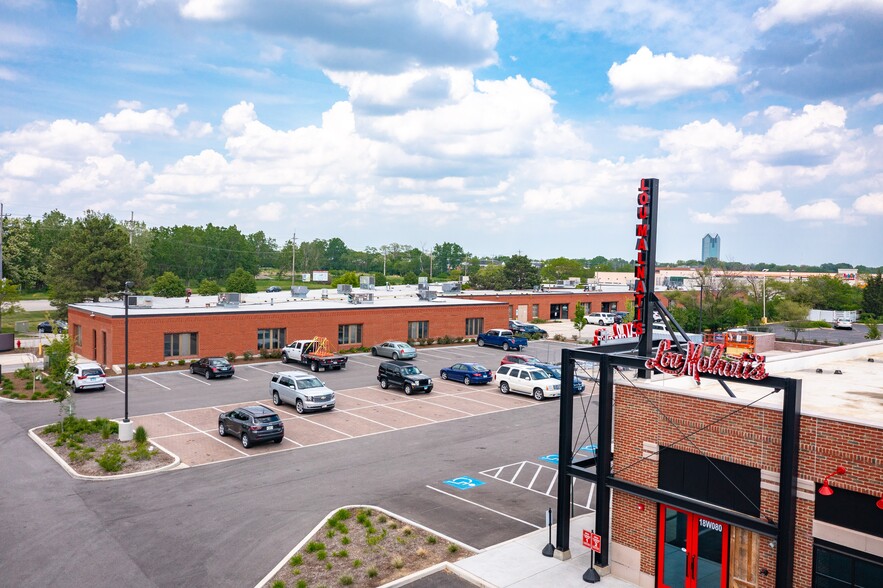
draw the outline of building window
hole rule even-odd
[[[582,302],[583,309],[585,314],[587,314],[591,313],[591,302]]]
[[[617,302],[602,302],[602,312],[615,312],[617,309]]]
[[[483,326],[483,318],[466,318],[466,335],[478,335],[484,331]]]
[[[880,586],[883,581],[883,566],[875,556],[827,543],[823,546],[817,542],[814,547],[813,587],[823,587],[834,586],[848,588],[857,588],[869,586]]]
[[[362,324],[354,324],[352,325],[339,325],[338,338],[338,345],[349,344],[361,344],[362,340]]]
[[[82,347],[83,343],[82,336],[82,326],[78,324],[74,325],[74,329],[75,343],[77,347]]]
[[[198,355],[198,333],[174,333],[164,335],[164,357],[189,356]]]
[[[532,319],[538,319],[539,317],[539,304],[533,304],[532,307]]]
[[[408,339],[413,340],[428,338],[428,321],[413,321],[408,323]]]
[[[277,328],[275,329],[258,329],[257,336],[258,340],[256,349],[261,350],[279,349],[285,346],[286,342],[286,328]]]
[[[508,309],[508,317],[509,319],[513,319],[515,315],[514,314],[513,306],[509,304]]]

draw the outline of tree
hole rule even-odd
[[[433,262],[436,274],[447,274],[453,269],[460,266],[468,255],[461,246],[455,243],[443,242],[441,245],[437,244],[433,247]]]
[[[806,304],[815,309],[828,310],[856,310],[862,307],[862,295],[860,290],[832,276],[813,276],[804,281],[792,283],[789,289],[789,298],[799,303]]]
[[[66,416],[74,416],[75,408],[73,395],[69,391],[68,377],[77,361],[71,352],[71,342],[66,334],[60,334],[50,343],[44,349],[45,360],[43,381],[47,391],[59,405],[59,411],[62,417],[62,422]]]
[[[217,282],[213,280],[203,279],[198,285],[196,290],[199,295],[208,296],[215,295],[221,292],[221,287]]]
[[[337,270],[344,269],[344,259],[348,252],[348,250],[343,240],[337,237],[328,240],[326,253],[328,264],[328,269]]]
[[[862,303],[861,307],[864,314],[869,314],[875,317],[883,318],[883,274],[879,270],[876,276],[870,275],[866,276],[865,281],[865,287],[862,293]]]
[[[244,268],[239,267],[226,278],[225,287],[227,292],[250,293],[256,292],[256,284],[254,275],[248,272]]]
[[[561,257],[545,261],[541,269],[541,275],[544,280],[554,283],[558,280],[563,280],[572,277],[586,278],[588,274],[580,261]]]
[[[782,300],[777,302],[774,308],[775,313],[774,315],[778,320],[787,321],[797,321],[806,320],[810,310],[810,308],[806,305],[795,302],[791,300]]]
[[[407,272],[403,277],[403,284],[418,284],[418,276],[413,272]]]
[[[111,215],[87,211],[85,217],[76,220],[67,236],[52,251],[47,274],[51,302],[62,314],[66,313],[67,305],[87,300],[98,302],[101,297],[118,298],[125,282],[131,280],[137,284],[143,277],[143,261],[137,251],[129,243],[129,236]]]
[[[171,272],[165,272],[154,281],[152,290],[154,295],[165,297],[183,297],[186,293],[186,288],[183,280]]]
[[[577,303],[574,312],[574,316],[572,320],[575,327],[580,335],[583,328],[588,324],[588,320],[585,315],[585,306],[581,303]]]
[[[489,265],[479,270],[476,274],[471,276],[469,283],[474,289],[499,291],[509,289],[511,286],[505,272],[505,267],[498,265]]]
[[[40,260],[40,253],[35,246],[35,225],[29,217],[24,218],[2,217],[3,226],[2,245],[3,277],[27,290],[34,290],[43,285],[45,266],[45,260]]]
[[[533,266],[529,258],[521,255],[513,255],[505,265],[504,270],[506,278],[512,289],[529,289],[540,284],[541,282],[539,269]]]
[[[865,336],[866,339],[872,340],[876,340],[881,338],[879,327],[875,318],[871,316],[869,316],[864,319],[864,324],[868,327],[868,331]]]
[[[14,312],[21,311],[21,307],[18,304],[20,297],[20,290],[19,286],[4,278],[0,282],[0,326],[2,326],[2,315]]]
[[[342,274],[333,280],[331,284],[334,288],[335,287],[340,284],[348,284],[354,287],[358,287],[360,283],[359,275],[352,271],[350,271]]]

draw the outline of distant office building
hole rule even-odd
[[[707,233],[702,240],[702,254],[701,261],[704,262],[710,258],[720,259],[720,238],[718,234],[712,235]]]

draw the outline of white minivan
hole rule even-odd
[[[74,392],[92,389],[104,390],[106,386],[106,376],[104,370],[98,363],[92,362],[88,362],[75,365],[68,381]]]

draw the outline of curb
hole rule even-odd
[[[156,443],[151,443],[174,458],[172,463],[162,467],[147,471],[124,474],[104,476],[91,476],[83,475],[78,473],[50,447],[42,440],[37,432],[49,425],[43,425],[30,429],[28,432],[29,437],[34,441],[73,478],[90,481],[111,481],[145,476],[178,468],[181,464],[181,460],[178,456]]]
[[[388,516],[399,520],[407,524],[421,529],[471,552],[476,555],[480,550],[431,529],[425,526],[393,513],[378,506],[354,504],[356,505],[347,505],[336,508],[328,514],[291,550],[280,561],[275,567],[256,584],[255,588],[261,588],[266,585],[305,544],[321,529],[325,526],[327,522],[338,510],[345,509],[366,508],[381,512]],[[379,588],[396,588],[407,584],[432,573],[439,571],[438,567],[448,563],[438,564],[382,585]],[[450,570],[459,575],[462,570]]]

